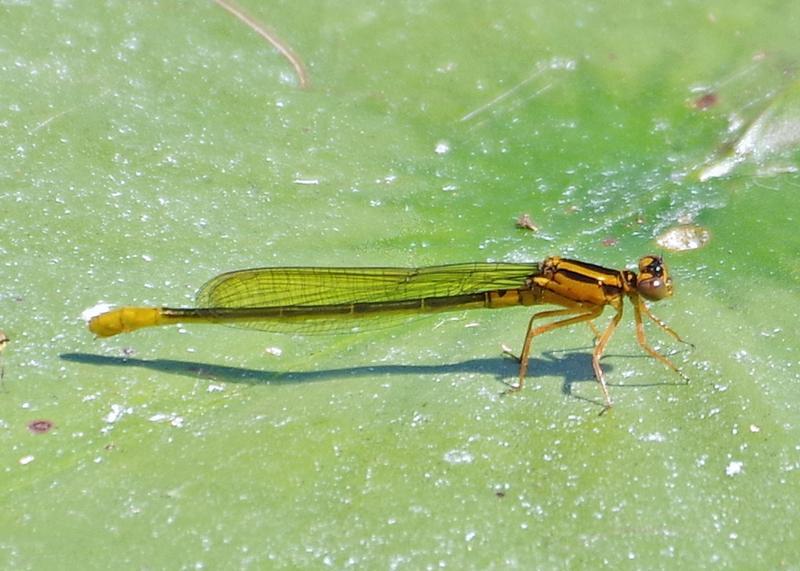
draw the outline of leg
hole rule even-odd
[[[638,303],[634,304],[635,306],[640,305],[642,312],[646,314],[649,318],[661,328],[675,339],[680,342],[694,347],[693,344],[684,340],[671,328],[664,322],[655,316],[644,303],[640,300],[638,300]]]
[[[512,386],[508,391],[515,391],[521,389],[524,385],[524,380],[526,376],[529,356],[533,338],[544,333],[566,326],[585,321],[589,321],[594,319],[602,313],[603,306],[589,306],[578,304],[573,302],[573,306],[562,309],[540,312],[533,315],[530,320],[523,345],[523,349],[520,358],[519,382],[516,386]],[[554,317],[572,314],[579,314],[572,317],[558,321],[553,322],[533,329],[534,321],[541,318]]]
[[[621,304],[616,308],[617,311],[609,325],[597,341],[593,354],[592,363],[596,379],[600,385],[601,390],[603,394],[605,409],[611,408],[612,402],[610,398],[602,369],[600,366],[600,359],[604,353],[605,349],[622,317],[623,311],[623,305]]]
[[[644,330],[644,326],[641,315],[642,311],[662,328],[680,342],[686,343],[683,339],[663,322],[655,317],[639,298],[634,300],[634,307],[636,326],[636,334],[637,340],[641,347],[649,354],[677,373],[688,383],[689,381],[688,377],[678,369],[679,368],[666,357],[655,350],[647,343]]]
[[[512,358],[520,364],[523,362],[523,356],[527,359],[527,355],[525,349],[530,347],[532,336],[538,335],[540,333],[535,333],[531,334],[534,320],[543,318],[560,316],[561,315],[568,315],[580,312],[582,313],[586,310],[568,308],[570,309],[552,310],[536,313],[531,318],[526,333],[526,337],[523,346],[523,351],[522,356],[517,356],[509,349],[504,347],[503,354]],[[522,387],[517,386],[512,389],[515,390]],[[593,328],[593,324],[590,320],[590,324]]]

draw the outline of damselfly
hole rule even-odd
[[[106,337],[148,326],[182,323],[220,323],[269,331],[315,333],[339,333],[384,325],[393,318],[427,313],[486,308],[490,309],[547,304],[561,307],[536,313],[530,319],[519,359],[519,381],[511,390],[521,389],[524,385],[533,338],[553,330],[582,322],[588,322],[596,335],[592,359],[594,374],[600,385],[606,408],[612,405],[600,360],[623,315],[624,298],[628,298],[633,305],[637,341],[646,352],[686,379],[685,375],[667,358],[648,345],[644,331],[643,314],[679,342],[684,342],[676,332],[651,313],[644,300],[656,301],[672,296],[672,282],[662,257],[651,255],[639,259],[638,271],[608,269],[594,264],[551,256],[540,263],[471,263],[415,268],[300,267],[248,269],[221,274],[208,282],[198,291],[196,308],[140,307],[122,307],[93,316],[88,328],[99,337]],[[593,324],[608,305],[616,312],[607,327],[600,333]],[[556,319],[539,326],[540,319]]]

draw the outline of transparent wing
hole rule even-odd
[[[407,268],[325,268],[313,267],[261,268],[236,271],[219,275],[202,286],[197,295],[197,306],[205,308],[234,308],[317,307],[321,310],[319,315],[310,314],[299,320],[283,320],[272,317],[236,325],[269,331],[292,331],[308,333],[334,333],[346,331],[370,330],[394,325],[417,313],[410,311],[405,313],[394,311],[388,315],[355,316],[326,314],[324,309],[329,306],[366,303],[386,303],[422,299],[439,298],[492,291],[517,289],[525,286],[526,279],[540,272],[540,264],[480,263],[467,263],[411,269]]]

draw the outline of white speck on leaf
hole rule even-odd
[[[728,465],[725,470],[726,475],[732,477],[742,473],[744,464],[742,461],[732,461]]]
[[[439,155],[444,155],[450,151],[450,144],[446,141],[438,141],[435,147],[435,153]]]
[[[111,404],[111,411],[102,418],[107,423],[111,424],[115,423],[121,419],[125,414],[129,414],[133,412],[133,408],[131,407],[126,408],[121,405],[117,404]]]
[[[471,464],[474,460],[474,456],[469,452],[465,450],[454,449],[449,451],[444,454],[443,458],[447,463],[452,464]]]

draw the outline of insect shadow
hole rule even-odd
[[[59,357],[68,362],[107,367],[141,368],[164,373],[223,382],[256,385],[263,384],[284,385],[368,376],[430,376],[460,374],[492,375],[507,388],[517,382],[518,365],[515,360],[504,356],[471,359],[460,362],[430,365],[422,364],[386,364],[298,371],[279,371],[212,364],[195,361],[168,359],[147,359],[119,356],[109,356],[86,353],[63,353]],[[578,383],[595,381],[592,371],[590,352],[562,350],[555,352],[544,352],[541,357],[531,357],[526,382],[529,386],[536,383],[538,377],[559,377],[563,378],[561,390],[563,394],[597,404],[603,402],[573,394],[573,387]],[[604,363],[604,369],[607,373],[614,367]]]

